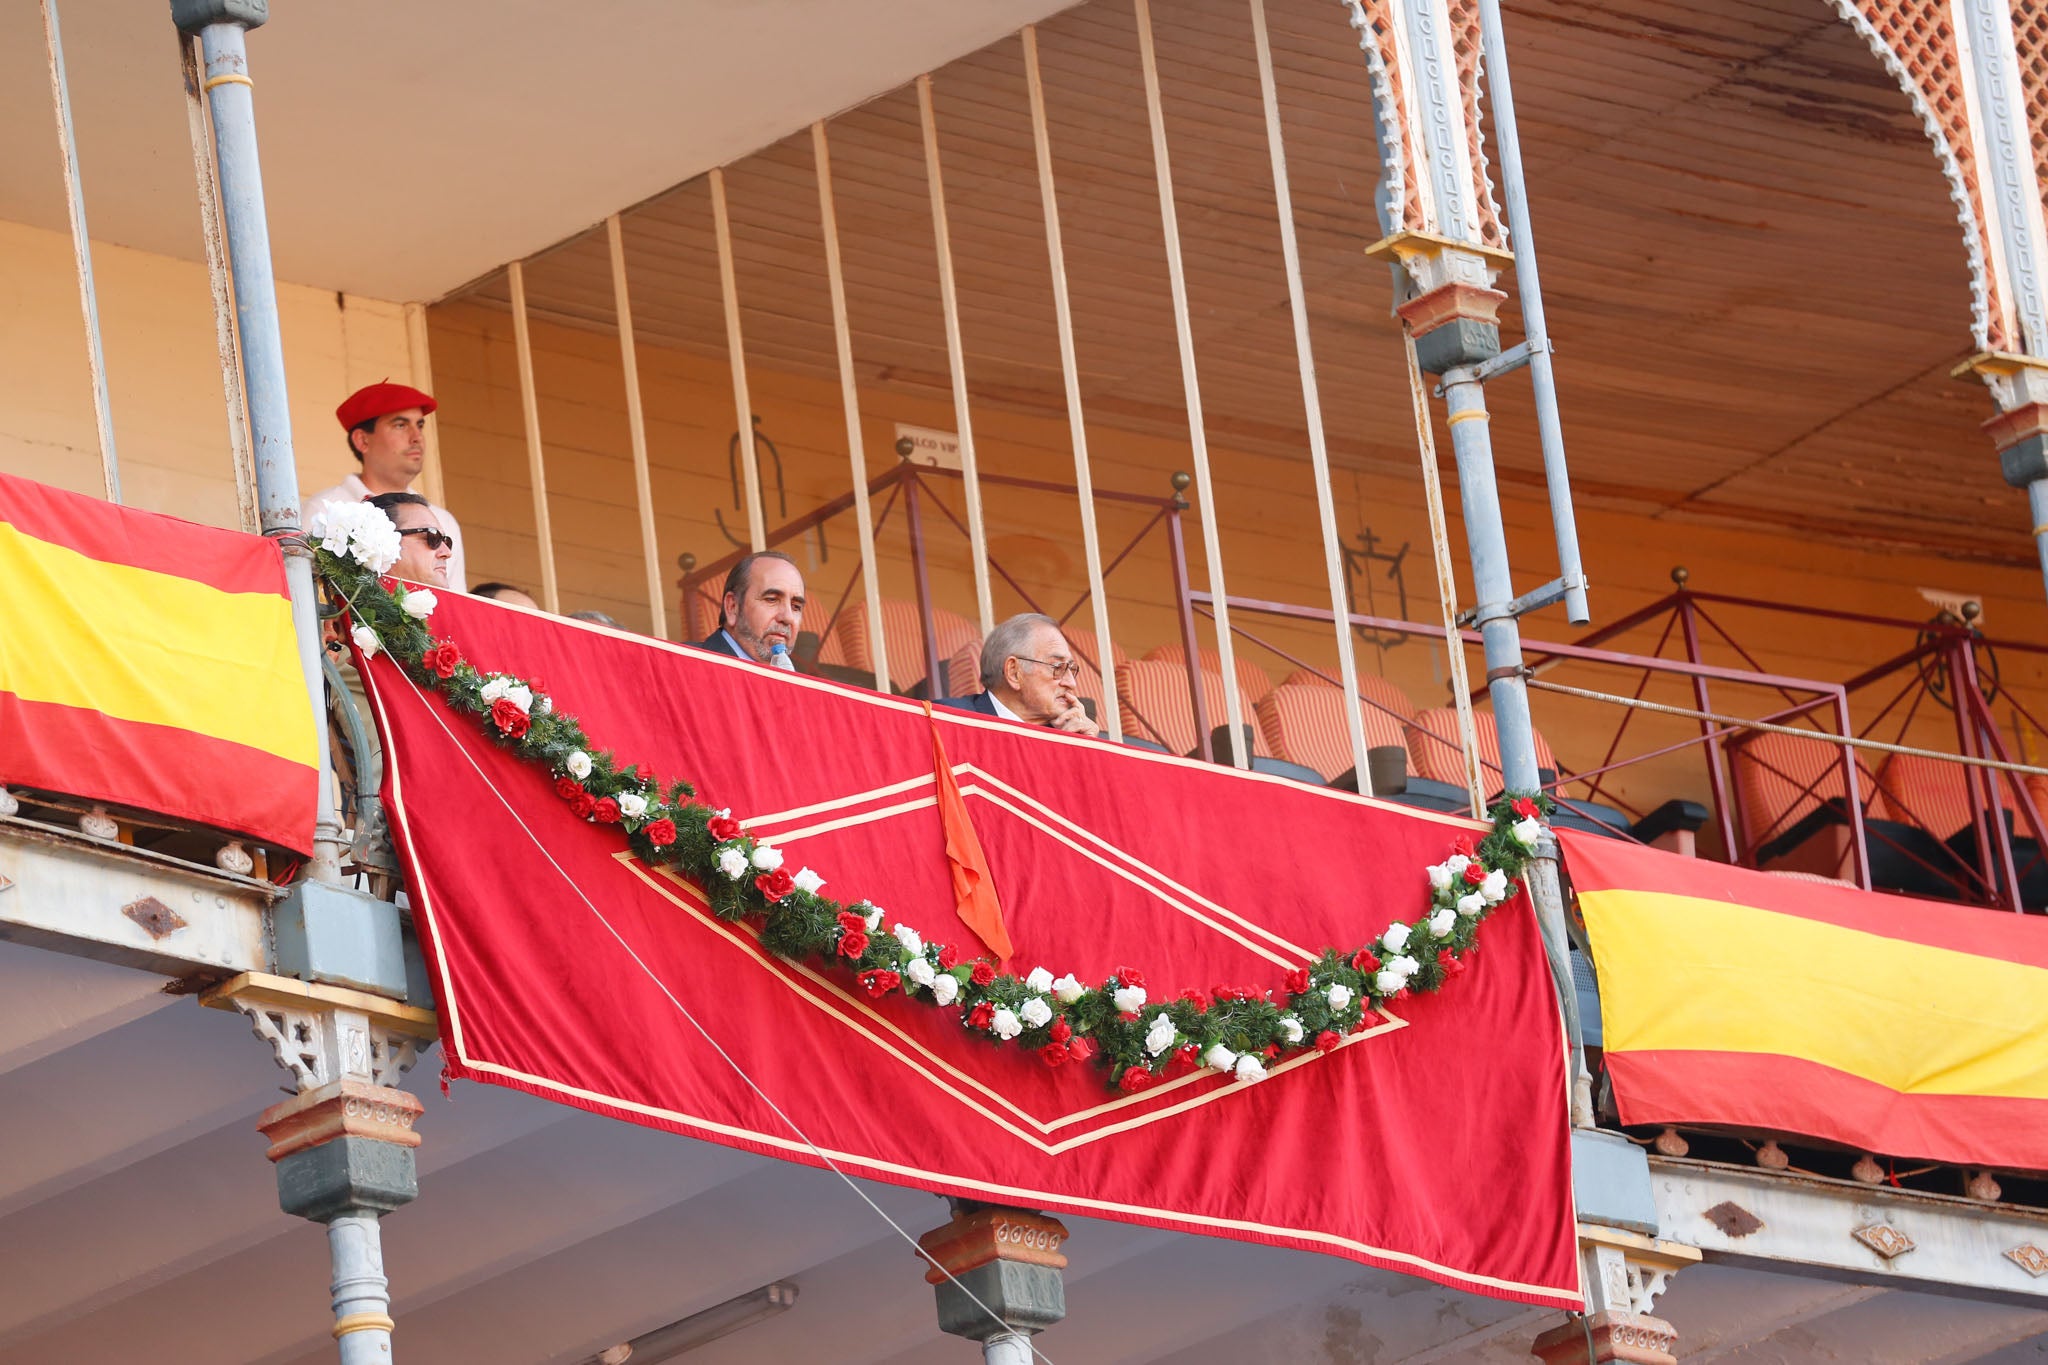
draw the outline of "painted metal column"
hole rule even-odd
[[[181,32],[201,38],[206,93],[214,135],[221,205],[233,281],[242,373],[254,459],[259,517],[263,534],[282,544],[303,676],[317,714],[325,715],[320,633],[311,556],[301,536],[298,478],[294,459],[287,387],[245,41],[246,30],[267,20],[267,0],[172,0],[172,16]],[[328,726],[315,725],[320,777],[309,879],[332,884],[339,883],[339,849],[344,836],[335,812]]]
[[[940,1330],[981,1343],[985,1365],[1031,1365],[1035,1353],[1030,1337],[1062,1320],[1066,1314],[1063,1273],[1068,1260],[1061,1249],[1070,1234],[1057,1219],[1029,1210],[953,1198],[953,1220],[919,1238],[918,1247],[928,1267],[925,1279],[934,1286]]]
[[[391,1359],[390,1336],[391,1330],[389,1281],[383,1271],[380,1217],[372,1212],[352,1212],[334,1218],[326,1225],[332,1270],[331,1293],[337,1345],[341,1365],[387,1365]]]

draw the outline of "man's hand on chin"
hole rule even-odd
[[[1091,735],[1097,733],[1095,723],[1078,703],[1077,703],[1050,721],[1050,727],[1069,733]]]

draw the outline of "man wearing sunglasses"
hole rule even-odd
[[[984,690],[972,696],[941,699],[939,704],[1019,722],[1041,725],[1070,733],[1094,735],[1098,729],[1081,704],[1077,689],[1079,664],[1056,622],[1048,616],[1027,612],[1005,620],[992,631],[984,643],[980,659],[980,677]]]
[[[392,492],[370,497],[367,501],[391,519],[400,536],[400,555],[392,570],[394,576],[434,588],[451,587],[449,567],[454,553],[454,540],[438,525],[436,509],[421,495],[409,492]]]
[[[424,466],[426,421],[438,406],[433,396],[410,386],[385,381],[356,390],[337,409],[335,415],[347,434],[350,450],[361,466],[359,472],[307,499],[302,508],[302,526],[311,526],[316,512],[332,504],[368,501],[379,495],[409,491]],[[446,586],[466,591],[467,582],[460,527],[447,509],[427,504],[433,526],[449,539],[451,552],[446,562]]]

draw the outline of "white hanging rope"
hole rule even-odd
[[[1314,360],[1285,155],[1283,135],[1263,0],[1249,0],[1292,319],[1335,630],[1341,682],[1345,696],[1345,716],[1360,794],[1372,795],[1354,646],[1348,619],[1348,600]]]
[[[973,574],[980,630],[985,637],[995,624],[976,455],[973,442],[962,337],[941,171],[930,75],[919,75],[916,83],[954,404]]]
[[[732,374],[740,456],[745,491],[750,550],[757,552],[766,549],[766,535],[752,412],[748,384],[727,200],[722,168],[713,168],[709,175],[728,353]]]
[[[881,601],[880,581],[852,351],[826,129],[823,120],[811,126],[815,168],[841,390],[847,434],[850,473],[865,592],[870,658],[876,689],[887,694],[891,688]]]
[[[1191,454],[1222,680],[1232,763],[1241,769],[1249,767],[1250,754],[1243,735],[1243,708],[1235,670],[1234,646],[1204,419],[1196,366],[1188,296],[1148,0],[1133,0],[1168,270],[1188,421]],[[1189,659],[1190,668],[1200,661]]]
[[[1025,26],[1021,35],[1061,360],[1094,628],[1104,730],[1121,743],[1124,736],[1114,678],[1114,660],[1072,319],[1035,26]]]
[[[540,565],[541,605],[550,613],[559,613],[560,605],[544,466],[544,454],[537,407],[537,397],[522,264],[514,260],[507,268],[514,327],[518,374]]]

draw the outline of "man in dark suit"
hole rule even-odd
[[[749,554],[737,562],[728,575],[722,599],[720,629],[696,645],[711,651],[771,665],[779,644],[786,660],[797,636],[806,600],[802,573],[787,555],[773,550]]]
[[[1096,725],[1082,706],[1077,691],[1079,664],[1056,622],[1048,616],[1026,612],[1003,621],[990,633],[982,648],[979,674],[984,690],[971,696],[940,699],[939,704],[990,716],[1082,734],[1096,735]]]

